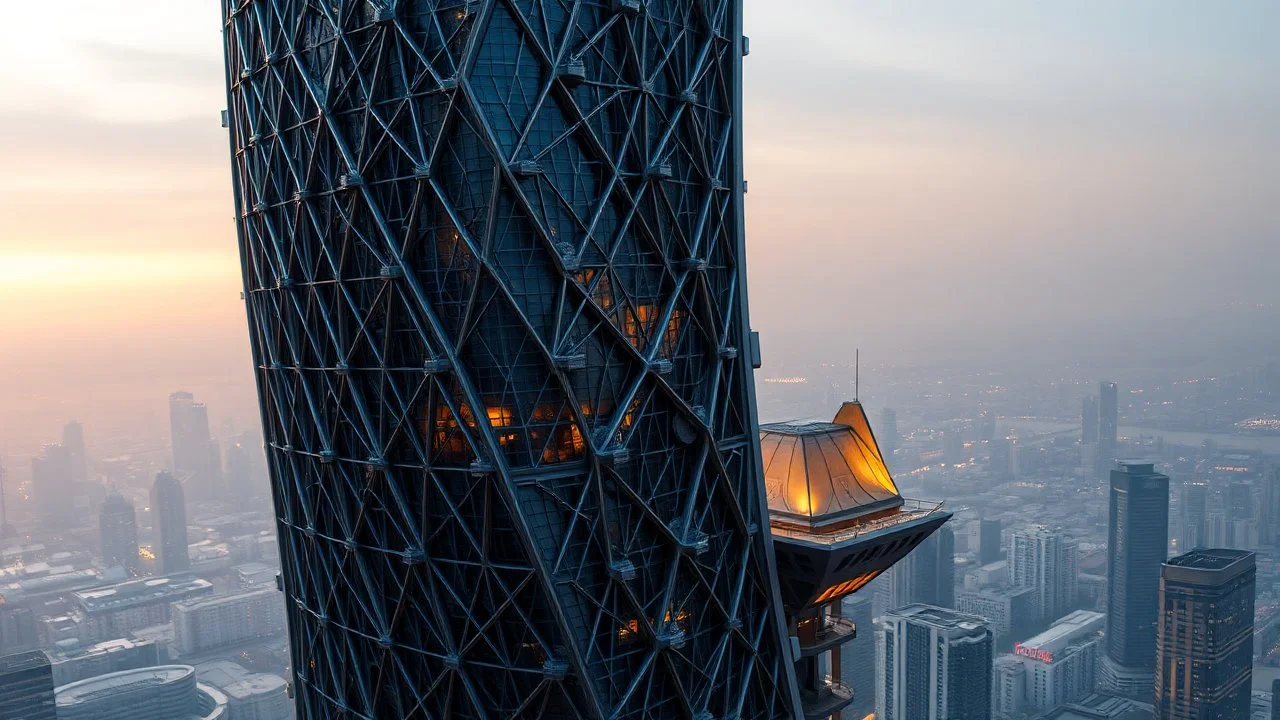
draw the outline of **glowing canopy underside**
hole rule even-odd
[[[832,524],[902,505],[903,501],[883,459],[860,403],[852,402],[843,405],[834,422],[784,423],[761,426],[761,442],[769,509],[776,516],[815,527]]]

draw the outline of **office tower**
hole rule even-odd
[[[210,435],[207,405],[195,401],[194,396],[188,392],[179,391],[170,394],[169,403],[173,473],[185,486],[193,498],[213,499],[222,493],[218,444]]]
[[[152,521],[153,550],[156,557],[156,574],[165,575],[187,571],[190,567],[184,489],[182,483],[170,473],[162,472],[157,475],[150,494]]]
[[[1280,678],[1272,680],[1271,691],[1272,697],[1271,720],[1280,720]]]
[[[899,447],[900,441],[896,409],[884,408],[881,413],[880,431],[877,437],[885,455],[891,457]]]
[[[1035,587],[1038,593],[1038,621],[1045,623],[1051,622],[1074,610],[1077,602],[1079,550],[1077,542],[1060,533],[1041,526],[1034,526],[1015,531],[1011,534],[1008,561],[1010,584],[1016,587]]]
[[[78,516],[73,500],[77,494],[71,456],[66,447],[60,444],[48,444],[43,447],[39,455],[32,459],[32,478],[31,489],[37,515],[46,526],[59,529],[78,527],[84,519]]]
[[[842,599],[842,616],[852,622],[856,629],[856,636],[842,647],[842,668],[841,681],[853,691],[853,702],[845,709],[844,716],[856,720],[861,720],[874,712],[876,687],[874,669],[876,665],[876,639],[872,598],[866,594],[855,594]]]
[[[1096,444],[1099,440],[1099,421],[1100,415],[1098,398],[1091,395],[1083,397],[1082,410],[1082,429],[1081,440],[1082,444]]]
[[[1180,508],[1181,523],[1178,548],[1184,552],[1197,548],[1211,545],[1206,534],[1206,527],[1208,500],[1208,485],[1201,481],[1185,483],[1182,488]]]
[[[1098,436],[1098,459],[1100,471],[1111,468],[1117,459],[1118,451],[1118,411],[1119,401],[1117,384],[1113,382],[1103,382],[1100,386]],[[1105,476],[1104,472],[1099,474]]]
[[[136,575],[139,567],[139,551],[135,510],[134,506],[118,494],[114,493],[106,498],[102,505],[99,516],[99,524],[103,565],[108,568],[120,566]]]
[[[1159,593],[1160,612],[1156,642],[1155,693],[1156,719],[1161,720],[1248,720],[1250,716],[1255,595],[1255,553],[1239,550],[1201,549],[1172,558],[1162,566]]]
[[[0,538],[6,538],[16,534],[16,529],[10,524],[7,511],[7,497],[6,493],[7,481],[7,471],[4,465],[0,464]]]
[[[1102,686],[1113,693],[1132,697],[1147,696],[1153,683],[1160,569],[1167,556],[1168,536],[1169,477],[1155,472],[1153,464],[1121,463],[1110,475],[1108,554],[1108,587],[1106,653],[1102,667]]]
[[[51,660],[41,651],[32,651],[0,657],[0,718],[7,720],[57,720]]]
[[[983,411],[980,415],[978,441],[988,443],[995,438],[995,434],[997,421],[995,415],[988,411]]]
[[[1000,520],[982,518],[980,522],[979,531],[979,556],[981,565],[986,565],[999,561],[1002,557],[1001,542],[1002,524]]]
[[[245,298],[277,519],[300,716],[633,717],[673,714],[771,717],[801,714],[763,490],[752,378],[760,354],[747,317],[741,131],[742,18],[736,0],[563,3],[384,0],[330,4],[223,1],[230,140]],[[900,515],[941,525],[942,513],[911,509]],[[820,551],[845,561],[841,541]]]
[[[78,421],[70,421],[64,426],[63,433],[62,446],[67,449],[68,461],[68,467],[72,483],[81,483],[86,481],[88,477],[88,463],[83,430],[83,426]]]
[[[1033,632],[1039,622],[1038,592],[1032,587],[1015,587],[1003,585],[978,589],[959,590],[956,594],[956,609],[961,612],[982,616],[986,619],[999,644],[1004,645],[1006,641]]]
[[[989,452],[988,469],[995,480],[1002,482],[1012,479],[1013,475],[1013,443],[1009,438],[997,437],[989,445]]]
[[[1270,467],[1265,470],[1259,481],[1261,489],[1258,516],[1258,525],[1262,534],[1262,544],[1280,544],[1280,468]]]
[[[184,655],[196,654],[219,648],[282,635],[285,631],[285,604],[280,594],[273,586],[211,598],[200,598],[174,603],[171,608],[175,647]]]
[[[881,618],[877,632],[877,700],[876,718],[884,720],[938,720],[989,718],[993,710],[992,699],[994,638],[984,618],[920,604],[891,611]]]
[[[955,596],[954,533],[947,527],[942,527],[922,542],[887,572],[888,597],[886,601],[886,610],[913,604],[925,604],[954,609]]]
[[[1059,619],[1046,630],[1033,637],[1015,644],[1014,653],[1025,675],[1025,695],[1017,700],[1016,705],[1029,710],[1047,710],[1082,699],[1094,692],[1105,615],[1097,612],[1078,610]]]

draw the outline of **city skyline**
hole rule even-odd
[[[796,6],[747,0],[220,0],[139,0],[128,8],[65,0],[53,25],[41,5],[18,5],[0,28],[0,214],[0,712],[0,718],[121,718],[152,711],[212,720],[323,720],[348,717],[882,720],[1280,720],[1280,223],[1273,201],[1280,184],[1280,4],[1139,0],[1033,4],[812,0]]]
[[[917,16],[886,2],[838,4],[826,0],[796,18],[782,6],[747,2],[745,23],[755,47],[746,69],[749,268],[769,368],[784,366],[792,356],[852,349],[813,330],[833,324],[881,359],[1016,343],[1020,334],[1047,339],[1069,326],[1074,340],[1114,315],[1182,317],[1229,303],[1275,305],[1274,285],[1253,278],[1271,251],[1256,240],[1276,230],[1261,188],[1275,179],[1280,92],[1272,82],[1280,57],[1258,29],[1276,24],[1277,7],[1257,0],[1212,10],[1190,2],[1120,8],[1104,3],[1017,11],[980,2],[964,13],[936,2]],[[256,413],[238,291],[226,154],[216,9],[205,2],[145,0],[126,24],[106,5],[76,0],[59,37],[36,43],[22,30],[38,10],[24,6],[0,37],[0,122],[15,169],[2,207],[13,219],[0,239],[0,333],[35,352],[0,351],[0,391],[40,425],[76,417],[100,427],[107,417],[77,401],[90,394],[113,401],[134,428],[164,400],[143,400],[181,387],[221,400],[222,411],[244,423]],[[832,317],[814,289],[842,283],[825,269],[871,262],[879,269],[860,278],[863,291],[883,299],[881,313]],[[1103,307],[1094,282],[1074,291],[1099,263],[1151,270],[1113,290],[1117,314]],[[834,187],[849,188],[853,202],[827,203],[834,215],[811,212]],[[1189,285],[1216,301],[1185,307],[1169,294]],[[26,435],[28,426],[0,415],[0,435]],[[825,86],[843,88],[838,105],[813,101]],[[812,13],[828,13],[838,33],[805,21]],[[59,212],[60,198],[73,198],[81,212]],[[845,254],[842,263],[814,262],[823,254]],[[1224,265],[1217,258],[1254,257],[1255,262]],[[1011,310],[1004,298],[1011,287],[1022,300]],[[778,97],[799,116],[782,118]],[[1099,68],[1107,68],[1106,83],[1090,83]]]

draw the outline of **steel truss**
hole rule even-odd
[[[795,714],[795,681],[780,608],[761,487],[743,266],[740,110],[741,0],[223,0],[230,131],[247,310],[278,521],[299,715],[304,718],[776,718]]]

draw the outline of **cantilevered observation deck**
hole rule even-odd
[[[833,716],[853,700],[850,690],[840,685],[839,648],[857,634],[854,625],[839,616],[840,599],[858,590],[896,563],[951,517],[938,502],[903,499],[892,478],[860,402],[845,403],[832,422],[781,423],[761,426],[761,445],[767,497],[783,605],[791,632],[796,639],[797,672],[806,718]],[[816,660],[829,653],[829,679]]]

